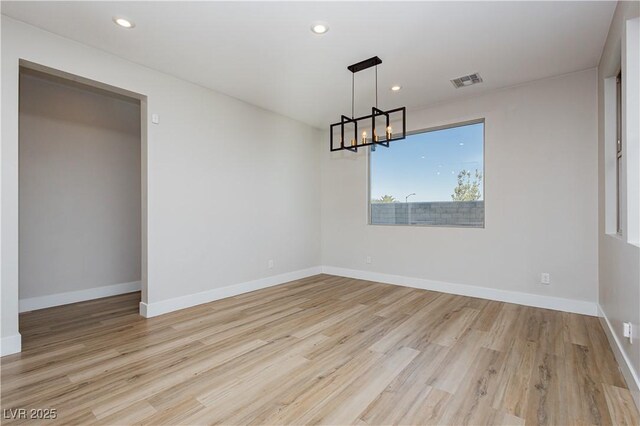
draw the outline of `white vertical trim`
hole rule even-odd
[[[640,246],[640,199],[638,195],[640,191],[640,164],[638,160],[640,156],[640,83],[638,76],[640,72],[640,18],[626,20],[622,40],[622,64],[623,92],[622,96],[623,120],[622,126],[623,132],[623,160],[626,166],[624,170],[626,175],[624,191],[626,195],[626,220],[623,231],[629,244]]]
[[[23,299],[19,300],[19,312],[25,312],[73,303],[90,300],[138,291],[141,289],[141,281],[135,281],[126,283],[97,287],[84,290],[55,294],[31,298]]]
[[[620,369],[631,392],[635,403],[640,411],[640,378],[627,354],[617,336],[606,314],[600,305],[598,305],[598,312],[600,320],[616,359],[620,367]]]
[[[617,175],[616,122],[616,102],[617,98],[616,87],[616,76],[604,79],[604,167],[604,181],[605,189],[604,193],[605,203],[605,233],[613,235],[617,235],[617,206],[616,202],[617,194],[617,189],[616,185]]]
[[[21,336],[18,332],[18,334],[10,336],[5,337],[0,340],[0,356],[4,356],[21,352]]]

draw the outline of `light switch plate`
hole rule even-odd
[[[541,276],[541,280],[540,282],[545,285],[549,285],[550,283],[550,274],[548,273],[542,273]]]

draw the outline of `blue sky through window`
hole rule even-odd
[[[452,201],[451,197],[457,184],[458,173],[464,169],[471,171],[473,180],[476,169],[482,173],[484,181],[483,154],[484,122],[466,125],[412,135],[403,140],[391,143],[389,148],[377,147],[375,152],[371,152],[371,199],[378,199],[384,195],[391,195],[400,202],[404,202],[407,195],[415,193],[408,201]],[[482,192],[481,200],[485,198]]]

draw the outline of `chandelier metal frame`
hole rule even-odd
[[[352,113],[350,117],[341,114],[341,120],[330,125],[330,152],[345,150],[357,152],[359,148],[378,145],[388,147],[390,142],[401,140],[406,138],[406,107],[401,107],[385,111],[378,108],[378,97],[377,66],[383,62],[379,57],[375,56],[347,67],[352,73]],[[376,104],[371,110],[371,114],[359,117],[354,117],[354,108],[355,104],[354,93],[355,74],[371,67],[375,67],[375,84]],[[391,114],[401,113],[402,130],[400,137],[393,133],[391,125]],[[358,128],[358,122],[371,120],[372,135],[368,139],[365,131],[359,139]],[[376,131],[376,118],[384,115],[385,121],[384,138],[379,135]],[[349,143],[345,143],[345,124],[353,123],[354,130],[353,137]],[[337,148],[334,144],[334,128],[340,126],[340,143]]]

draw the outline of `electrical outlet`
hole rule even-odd
[[[541,276],[541,281],[540,279],[541,284],[548,285],[550,285],[550,274],[548,273],[542,273]]]
[[[633,332],[632,325],[630,322],[627,322],[623,323],[623,336],[629,339],[629,341],[632,345],[633,342],[632,340],[633,338]]]
[[[274,262],[271,258],[269,261],[268,259],[268,268],[271,269],[274,267]]]
[[[366,264],[371,264],[372,262],[372,260],[370,256],[367,256],[365,260]]]

